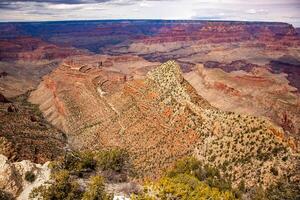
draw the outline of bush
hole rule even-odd
[[[206,183],[200,181],[195,177],[191,175],[185,174],[179,174],[172,177],[165,177],[159,180],[158,182],[148,186],[149,190],[142,194],[137,196],[134,196],[133,199],[173,199],[188,200],[211,199],[216,199],[231,200],[235,199],[234,195],[230,191],[226,191],[222,192],[216,188],[209,187]],[[159,188],[151,193],[151,188]]]
[[[55,162],[52,163],[51,168],[58,170],[67,170],[71,172],[80,172],[84,170],[90,169],[91,170],[95,170],[96,166],[96,161],[94,158],[94,153],[92,152],[69,152],[65,154],[64,157]]]
[[[34,173],[30,171],[27,171],[25,174],[25,180],[31,183],[35,181],[36,177]]]
[[[41,186],[33,189],[30,195],[30,199],[40,198],[44,200],[68,200],[81,199],[81,198],[83,191],[80,190],[79,184],[75,181],[71,179],[69,172],[65,170],[62,170],[53,174],[51,178],[53,182],[50,184]]]
[[[167,176],[171,177],[175,176],[179,174],[189,174],[195,176],[199,181],[203,181],[207,184],[212,187],[215,187],[221,190],[231,190],[231,183],[227,180],[221,177],[220,174],[219,170],[215,168],[208,165],[202,166],[200,161],[193,157],[187,157],[182,160],[178,161],[174,166],[167,174]]]
[[[77,164],[77,168],[80,170],[88,169],[93,170],[95,170],[97,165],[96,160],[94,158],[94,154],[95,153],[91,152],[85,151],[87,152],[83,152],[79,154],[79,158],[80,158],[79,162]]]
[[[192,157],[188,157],[183,159],[175,163],[174,167],[168,172],[167,171],[167,176],[171,177],[175,176],[179,174],[198,174],[201,169],[201,163],[196,158]]]
[[[71,152],[67,153],[64,157],[57,161],[52,163],[51,167],[57,170],[67,170],[71,172],[79,172],[90,169],[90,170],[94,170],[98,167],[103,171],[107,170],[111,170],[116,172],[120,172],[128,168],[129,162],[129,157],[128,153],[124,150],[120,149],[113,149],[109,150],[96,152],[85,151],[87,152]]]
[[[113,198],[110,195],[106,194],[104,185],[104,181],[102,177],[100,176],[95,176],[91,178],[90,182],[86,191],[83,195],[83,196],[82,200],[108,200]]]
[[[271,167],[270,171],[274,176],[278,176],[278,174],[279,174],[277,169],[275,167]]]
[[[102,151],[97,153],[96,157],[97,161],[97,164],[100,169],[104,171],[107,170],[112,170],[116,172],[120,172],[127,169],[129,162],[129,157],[128,153],[124,150],[120,149],[111,149],[113,150]]]

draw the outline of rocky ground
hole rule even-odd
[[[3,99],[0,103],[0,152],[7,157],[11,161],[15,161],[30,160],[37,163],[44,163],[47,161],[57,158],[62,152],[65,145],[65,138],[64,134],[48,123],[44,118],[36,105],[31,104],[27,101],[28,93],[14,98],[10,98],[6,103]]]

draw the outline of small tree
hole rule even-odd
[[[30,195],[30,199],[34,199],[38,197],[39,199],[48,200],[56,199],[57,200],[69,200],[80,199],[82,195],[82,191],[80,189],[79,184],[75,181],[71,179],[69,172],[65,170],[61,170],[53,175],[52,177],[53,183],[48,185],[43,185],[34,189],[33,190]]]
[[[126,167],[128,167],[129,156],[127,152],[125,150],[119,149],[111,149],[113,150],[103,151],[99,152],[96,157],[97,157],[97,161],[98,167],[102,170],[112,170],[117,172],[121,172],[121,171],[126,169]]]
[[[31,183],[35,181],[36,177],[34,173],[30,171],[27,171],[25,174],[25,180]]]
[[[102,177],[100,176],[95,176],[90,179],[90,182],[86,191],[83,195],[83,196],[82,200],[108,200],[113,198],[105,192],[104,181]]]

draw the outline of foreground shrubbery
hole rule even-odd
[[[79,199],[88,200],[108,200],[113,197],[105,192],[104,182],[104,178],[98,175],[94,176],[90,176],[91,172],[104,173],[106,171],[114,172],[115,174],[126,173],[129,165],[129,157],[126,151],[119,149],[115,149],[99,152],[70,152],[66,154],[60,159],[51,164],[52,171],[51,182],[34,189],[30,195],[30,199],[37,198],[43,200],[75,200]],[[84,187],[80,185],[77,180],[85,175],[90,178],[88,186]]]
[[[52,175],[52,182],[50,183],[36,188],[31,192],[30,197],[32,199],[37,198],[43,200],[75,200],[79,199],[86,200],[107,200],[112,199],[112,196],[106,193],[104,189],[104,179],[100,176],[94,176],[90,178],[89,184],[86,189],[81,188],[75,178],[71,176],[69,172],[65,170],[62,170]]]
[[[223,177],[216,168],[203,164],[193,157],[189,157],[177,162],[172,169],[166,172],[162,178],[155,182],[150,182],[145,185],[143,193],[132,195],[132,200],[163,200],[168,199],[173,200],[196,200],[201,199],[224,200],[246,199],[257,200],[295,200],[299,199],[299,186],[285,182],[280,183],[265,190],[261,187],[247,188],[242,180],[237,188],[233,189],[229,180]],[[95,199],[108,200],[113,197],[105,192],[105,181],[111,179],[107,177],[105,172],[113,172],[116,174],[126,173],[129,169],[129,157],[126,151],[117,149],[98,152],[86,152],[78,153],[74,152],[66,154],[63,158],[57,161],[52,164],[53,174],[49,183],[34,189],[29,198],[37,198],[43,200],[75,200],[79,199],[88,200],[97,200]],[[81,177],[89,178],[89,182],[87,186],[80,186],[77,180]],[[101,172],[101,175],[91,176],[91,172],[94,174]]]
[[[48,184],[38,187],[33,190],[30,195],[30,198],[36,198],[46,200],[59,199],[57,200],[63,199],[67,200],[80,199],[82,195],[83,191],[80,188],[79,184],[71,177],[69,172],[66,170],[62,170],[53,174],[51,178],[52,182]]]
[[[96,168],[102,171],[110,170],[121,173],[129,169],[129,155],[125,150],[121,149],[113,149],[109,150],[99,151],[90,152],[92,151],[76,152],[71,152],[67,153],[64,157],[52,163],[51,167],[55,170],[59,170],[64,169],[69,171],[73,173],[78,173],[86,171],[95,170]]]
[[[204,182],[211,187],[214,187],[219,189],[223,191],[227,190],[231,190],[231,185],[229,181],[222,178],[219,172],[216,168],[206,165],[202,166],[201,162],[196,159],[193,157],[189,157],[184,159],[177,162],[173,168],[167,174],[167,176],[172,178],[173,177],[179,174],[189,174],[193,176],[199,180]]]
[[[166,175],[158,181],[154,183],[150,183],[146,185],[145,190],[143,194],[134,196],[133,199],[143,200],[154,199],[177,199],[188,200],[211,199],[218,199],[227,200],[236,199],[235,194],[232,192],[230,184],[224,179],[220,175],[218,171],[214,168],[206,166],[202,166],[200,162],[194,158],[190,157],[177,162],[175,165]]]
[[[169,177],[164,177],[156,183],[147,185],[144,194],[134,197],[134,199],[140,199],[138,200],[149,199],[175,199],[190,200],[209,199],[213,199],[218,200],[216,199],[228,200],[235,199],[234,194],[230,191],[222,191],[217,188],[211,187],[205,183],[199,180],[194,176],[186,174],[179,174],[171,178]]]
[[[83,196],[82,200],[107,200],[112,199],[112,196],[107,194],[105,191],[104,181],[103,177],[99,176],[95,176],[91,178],[90,182],[86,191],[83,195]]]
[[[98,167],[102,170],[112,170],[118,172],[120,172],[124,170],[128,170],[129,162],[129,156],[127,152],[121,149],[111,149],[113,150],[105,151],[101,151],[96,153],[96,158]]]

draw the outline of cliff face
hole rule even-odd
[[[36,87],[40,81],[41,77],[52,71],[53,69],[57,67],[59,62],[66,57],[91,54],[85,50],[81,50],[69,47],[60,47],[37,38],[25,36],[19,36],[15,38],[0,39],[0,73],[6,75],[0,78],[0,89],[3,94],[8,97],[13,97],[24,93]]]
[[[71,46],[79,48],[88,49],[94,52],[102,52],[105,47],[109,48],[117,44],[126,45],[131,42],[138,41],[148,44],[185,41],[195,41],[200,40],[205,43],[231,42],[244,41],[258,39],[265,41],[273,41],[279,39],[293,45],[299,44],[299,40],[295,40],[297,36],[296,30],[290,24],[282,23],[239,22],[226,22],[190,21],[186,20],[172,21],[164,21],[158,20],[148,21],[142,20],[130,21],[123,20],[119,21],[105,21],[75,22],[39,23],[1,24],[0,38],[13,38],[23,36],[41,37],[46,41],[61,46]]]
[[[229,168],[234,183],[244,177],[248,185],[254,185],[259,181],[266,186],[277,180],[281,176],[292,173],[298,161],[292,154],[297,148],[293,142],[284,136],[284,132],[267,120],[255,117],[224,112],[214,108],[196,92],[194,88],[183,78],[180,68],[174,61],[170,61],[149,72],[146,77],[137,79],[124,79],[124,73],[112,71],[112,68],[86,66],[90,69],[82,71],[75,67],[62,65],[56,70],[44,79],[40,86],[31,96],[30,101],[38,104],[45,115],[51,122],[54,114],[48,115],[52,112],[60,113],[63,118],[64,127],[54,122],[55,125],[62,127],[67,133],[71,146],[76,149],[100,149],[112,147],[119,147],[127,149],[132,156],[133,163],[141,177],[156,177],[177,160],[188,155],[196,155],[202,162],[224,167],[223,174]],[[270,167],[276,167],[280,173],[278,177],[271,175]],[[44,99],[38,99],[44,92],[50,101]],[[226,144],[226,151],[221,150]]]
[[[135,40],[135,42],[142,42],[148,45],[153,44],[173,42],[188,41],[199,41],[202,43],[220,43],[239,42],[252,41],[256,40],[265,43],[269,43],[276,42],[288,44],[294,46],[299,45],[299,39],[295,28],[291,25],[283,23],[258,23],[236,22],[205,22],[199,23],[181,23],[177,24],[175,23],[168,27],[163,27],[158,29],[156,33],[150,36],[145,36],[139,40]]]
[[[59,47],[50,43],[48,43],[42,40],[37,38],[21,36],[16,38],[10,39],[0,39],[0,61],[16,61],[18,60],[35,62],[43,60],[49,60],[60,59],[68,57],[72,55],[76,56],[77,55],[83,55],[89,53],[86,51],[68,47]]]

